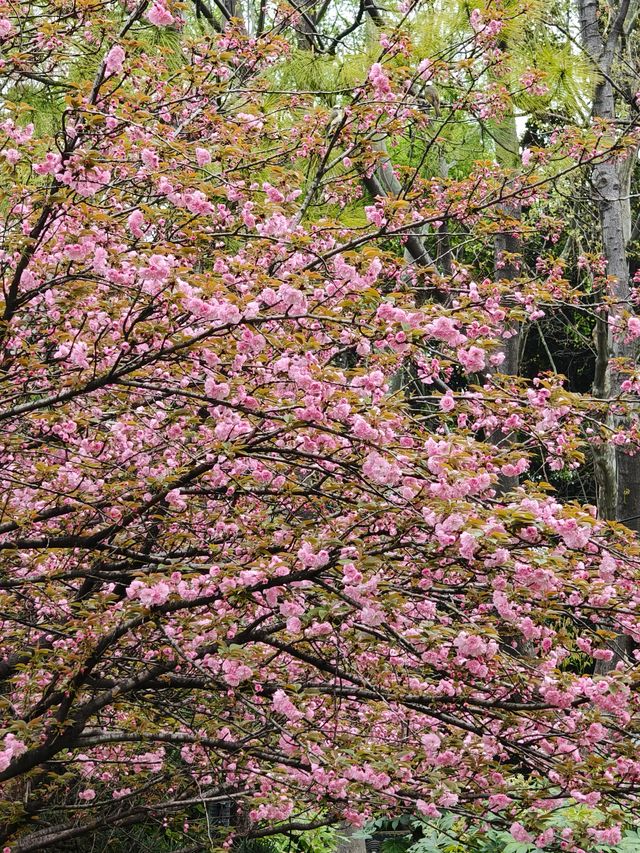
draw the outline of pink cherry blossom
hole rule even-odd
[[[329,552],[325,549],[321,549],[316,552],[309,543],[305,542],[303,544],[296,554],[303,566],[317,568],[324,566],[329,562]]]
[[[303,715],[294,705],[283,690],[277,690],[273,696],[272,702],[274,710],[278,713],[286,717],[289,721],[294,722],[302,719]]]
[[[211,155],[209,151],[201,147],[196,147],[195,151],[198,164],[201,167],[203,167],[211,162]]]
[[[513,822],[510,828],[510,832],[513,838],[517,841],[523,843],[531,843],[533,840],[533,835],[526,831],[522,824],[518,822]]]
[[[226,683],[234,687],[238,686],[243,682],[248,680],[253,677],[253,670],[246,665],[232,659],[228,659],[223,662],[222,666],[223,676]]]
[[[29,821],[5,827],[8,846],[35,850],[64,845],[69,825],[79,844],[95,845],[110,814],[172,832],[181,849],[204,837],[229,850],[235,839],[188,804],[237,796],[244,838],[260,837],[280,821],[363,825],[381,815],[413,812],[431,823],[451,809],[463,834],[494,828],[521,846],[578,851],[618,843],[638,785],[640,591],[632,472],[638,462],[640,377],[633,344],[640,338],[640,273],[628,282],[628,248],[607,240],[601,179],[621,176],[638,144],[632,123],[598,113],[593,79],[582,81],[591,124],[549,111],[544,146],[523,150],[520,168],[504,159],[482,128],[510,120],[519,94],[546,98],[545,73],[498,35],[522,13],[486,3],[447,30],[448,48],[418,62],[411,0],[384,10],[371,61],[356,63],[358,31],[331,45],[335,7],[306,39],[297,16],[271,5],[259,35],[242,7],[195,11],[181,32],[180,2],[152,0],[98,17],[86,4],[43,4],[36,19],[4,8],[2,67],[15,90],[65,102],[36,123],[19,97],[5,99],[1,127],[3,299],[1,424],[0,801],[28,792]],[[292,59],[335,51],[350,80],[338,90],[341,120],[333,121],[324,92],[291,74]],[[589,205],[591,244],[572,252],[572,224]],[[557,808],[590,814],[556,832]],[[92,52],[103,62],[85,71],[73,59]],[[423,26],[442,23],[431,3]],[[74,89],[63,89],[73,64]]]
[[[145,222],[143,213],[139,210],[136,210],[131,213],[127,219],[127,223],[132,234],[135,238],[140,238],[144,236],[144,228]]]
[[[13,166],[20,160],[21,156],[19,151],[13,148],[7,148],[2,153],[8,163]]]
[[[455,407],[455,400],[453,396],[450,392],[448,392],[440,398],[439,405],[440,409],[444,412],[448,412],[452,411]]]
[[[105,70],[107,74],[118,74],[122,73],[124,62],[126,56],[124,50],[118,45],[114,45],[105,57]]]
[[[0,751],[0,772],[4,770],[10,765],[11,761],[23,754],[27,748],[24,742],[15,737],[11,732],[4,737],[3,743],[3,747]]]
[[[175,22],[175,19],[165,4],[162,0],[156,0],[148,10],[145,15],[148,21],[156,26],[169,26]]]
[[[472,346],[467,349],[458,349],[457,353],[457,357],[467,373],[477,372],[484,369],[486,364],[485,357],[485,351],[476,346]]]
[[[627,324],[628,334],[631,339],[636,339],[640,337],[640,318],[633,316],[628,319]]]

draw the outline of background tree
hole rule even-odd
[[[234,803],[234,832],[245,841],[346,821],[358,825],[382,811],[418,814],[435,827],[447,809],[463,837],[504,832],[517,843],[577,850],[615,842],[634,815],[640,769],[635,744],[638,714],[634,655],[602,674],[616,634],[638,640],[638,542],[587,500],[557,499],[548,480],[582,468],[593,447],[637,445],[636,380],[632,373],[614,400],[572,388],[530,350],[527,376],[505,365],[512,335],[550,317],[597,316],[609,309],[605,255],[596,250],[572,263],[563,253],[576,203],[567,192],[607,163],[613,170],[637,145],[633,103],[625,123],[589,122],[559,89],[523,47],[572,40],[545,24],[546,7],[412,5],[380,10],[370,4],[248,7],[158,2],[81,7],[54,0],[0,18],[4,55],[3,162],[2,483],[0,546],[2,843],[11,851],[60,850],[80,839],[98,843],[106,829],[156,823],[188,850],[221,847],[231,830],[213,819],[222,804]],[[515,112],[526,108],[545,144],[516,151]],[[616,347],[640,335],[636,318],[622,311],[611,333]],[[302,85],[303,65],[325,70],[321,85]],[[416,383],[402,394],[393,383],[409,363]],[[568,807],[579,810],[570,827],[557,820]]]

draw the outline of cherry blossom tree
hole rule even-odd
[[[519,376],[510,342],[521,329],[568,307],[599,317],[617,291],[599,246],[575,266],[589,273],[590,291],[578,287],[557,247],[565,225],[557,203],[568,185],[636,155],[636,112],[557,126],[546,142],[505,159],[481,139],[485,129],[513,126],[517,93],[546,98],[543,72],[518,67],[508,36],[531,25],[534,10],[506,4],[474,8],[447,30],[447,47],[425,56],[413,24],[438,10],[413,4],[384,12],[364,2],[345,26],[342,8],[263,5],[240,18],[234,5],[171,2],[81,4],[52,0],[0,8],[4,83],[2,124],[2,348],[0,580],[0,835],[5,852],[53,850],[111,827],[158,821],[196,835],[196,849],[216,849],[233,840],[210,820],[215,804],[235,802],[236,834],[247,838],[346,821],[358,827],[380,812],[458,815],[461,827],[504,828],[516,842],[577,852],[617,841],[637,806],[640,766],[637,756],[640,544],[588,499],[560,499],[548,479],[581,469],[594,449],[637,449],[637,380],[632,372],[612,398],[578,392],[544,365],[535,377]],[[292,54],[301,49],[310,61],[353,62],[354,83],[328,92],[290,85]],[[623,347],[640,336],[640,321],[626,306],[607,333]],[[567,804],[590,807],[592,817],[562,830],[553,818]],[[367,51],[349,53],[350,40],[368,26]],[[626,637],[627,654],[618,661],[610,643]],[[454,168],[439,169],[442,150]]]

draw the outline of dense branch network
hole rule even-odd
[[[229,843],[222,829],[202,843],[213,803],[235,802],[237,835],[254,837],[347,821],[359,826],[379,812],[416,813],[435,823],[448,810],[466,827],[505,828],[514,838],[570,850],[613,839],[637,807],[640,767],[636,755],[639,544],[587,500],[561,499],[547,480],[580,472],[593,448],[638,449],[636,365],[615,361],[622,378],[611,394],[581,393],[545,368],[528,377],[502,368],[513,332],[570,309],[578,317],[600,317],[616,295],[601,252],[581,255],[576,268],[590,279],[586,294],[567,271],[555,194],[637,151],[636,115],[604,116],[588,127],[569,123],[511,161],[484,146],[484,128],[509,125],[518,93],[544,99],[543,77],[516,64],[509,44],[531,21],[507,3],[465,13],[428,57],[411,34],[433,7],[384,10],[362,1],[347,24],[330,4],[260,9],[242,22],[229,4],[104,3],[87,10],[53,0],[18,16],[3,6],[0,33],[9,71],[4,89],[2,231],[0,618],[0,840],[11,853],[40,850],[152,819],[200,821],[197,845]],[[299,55],[325,69],[353,60],[366,16],[375,24],[357,80],[318,91],[291,82]],[[630,295],[606,331],[623,356],[640,331]],[[598,818],[563,835],[552,817],[567,803],[601,810]],[[32,123],[25,103],[55,91],[49,115]],[[609,31],[624,32],[622,10]]]

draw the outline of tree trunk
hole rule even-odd
[[[366,853],[366,843],[364,839],[353,837],[355,831],[353,827],[346,825],[344,825],[340,831],[341,837],[336,853]]]
[[[494,271],[496,279],[504,283],[516,281],[521,273],[519,260],[522,256],[522,240],[508,229],[497,234],[494,241]],[[515,118],[515,114],[511,111],[495,129],[496,149],[496,160],[500,166],[507,168],[516,168],[520,163],[520,147]],[[504,360],[500,368],[502,374],[515,377],[519,375],[520,329],[515,325],[509,330],[513,332],[511,337],[504,341],[502,349]],[[517,487],[519,480],[518,476],[508,476],[500,474],[498,485],[498,494],[506,494]],[[503,215],[518,224],[521,217],[520,205],[516,204],[505,204],[502,209]],[[505,443],[508,439],[501,430],[496,430],[491,437],[491,442],[496,445]]]
[[[612,334],[615,318],[632,308],[630,299],[629,264],[626,248],[631,236],[630,184],[635,153],[623,161],[608,160],[594,166],[592,176],[592,198],[599,211],[602,247],[611,281],[612,305],[608,313],[602,312],[596,326],[595,335],[597,358],[593,390],[594,396],[607,401],[621,392],[619,374],[614,368],[614,359],[631,359],[635,364],[638,347],[623,342]],[[605,39],[601,31],[597,0],[577,0],[583,48],[599,72],[594,94],[592,117],[612,121],[616,119],[615,87],[612,77],[615,60],[619,57],[626,18],[633,13],[630,0],[621,0],[617,9],[612,10],[610,31]],[[597,486],[597,503],[600,517],[624,522],[636,532],[640,531],[640,456],[630,456],[606,440],[593,450]],[[614,656],[611,662],[597,662],[596,672],[607,672],[629,651],[629,639],[621,636],[612,645]],[[608,431],[617,429],[622,423],[611,408],[604,423]]]

